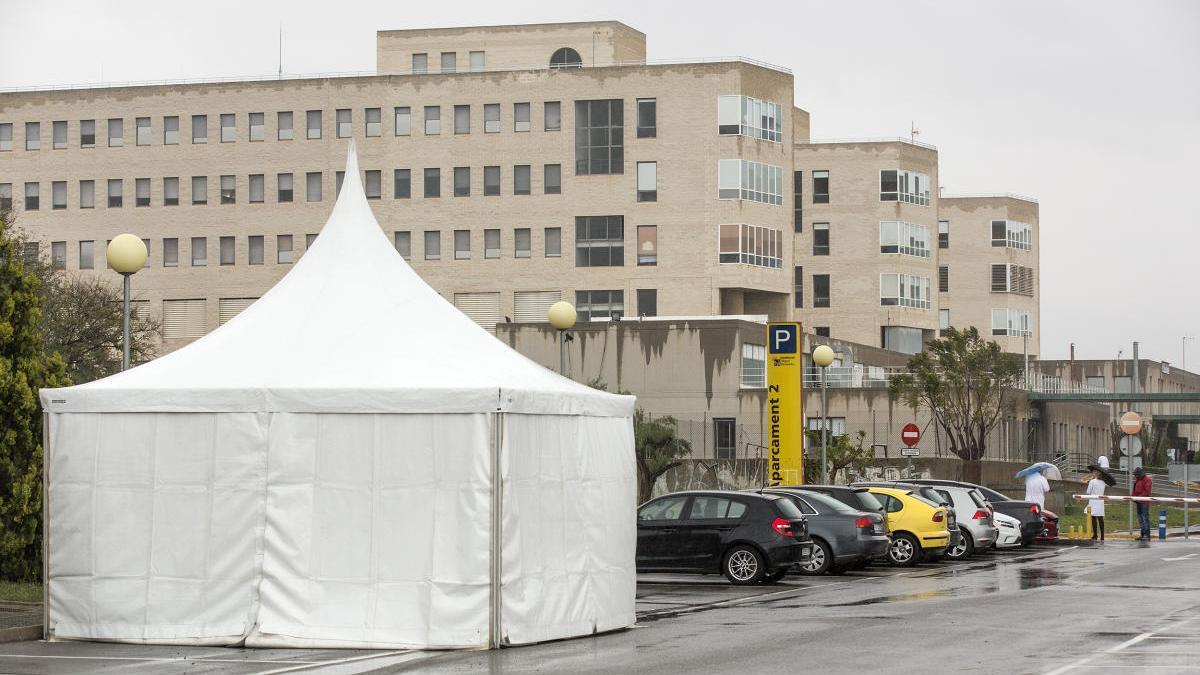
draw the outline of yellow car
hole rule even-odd
[[[907,489],[879,487],[870,487],[869,491],[884,504],[888,526],[893,538],[888,549],[888,558],[892,563],[902,566],[913,566],[924,557],[937,557],[944,553],[949,544],[950,534],[947,525],[948,516],[945,508],[932,504]]]

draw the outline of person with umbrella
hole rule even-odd
[[[1091,465],[1087,467],[1092,473],[1092,477],[1087,484],[1086,495],[1104,496],[1106,485],[1115,485],[1115,480],[1108,471],[1098,465]],[[1104,499],[1089,499],[1088,504],[1090,510],[1093,533],[1092,540],[1096,540],[1098,535],[1099,541],[1103,542],[1105,538],[1104,524],[1105,504]]]
[[[1026,487],[1025,500],[1038,504],[1039,508],[1045,509],[1045,495],[1051,490],[1047,477],[1057,480],[1061,480],[1061,474],[1056,466],[1048,462],[1039,462],[1016,473],[1016,478],[1024,478]]]

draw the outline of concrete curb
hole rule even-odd
[[[14,642],[34,640],[41,640],[44,634],[44,627],[41,625],[30,626],[0,629],[0,643]]]

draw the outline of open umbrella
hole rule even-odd
[[[1053,480],[1062,481],[1062,475],[1060,470],[1055,464],[1046,463],[1047,465],[1042,471],[1043,475],[1049,480]]]
[[[1109,486],[1116,486],[1116,480],[1107,469],[1094,465],[1088,465],[1087,469],[1090,471],[1095,471],[1099,473],[1103,481]]]
[[[1034,474],[1041,473],[1048,468],[1054,468],[1057,472],[1057,467],[1048,462],[1039,462],[1019,471],[1015,474],[1015,478],[1022,479]]]

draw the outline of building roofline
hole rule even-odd
[[[601,25],[616,26],[623,30],[635,33],[644,37],[644,33],[620,21],[612,20],[591,21],[554,22],[527,24],[505,24],[454,26],[446,26],[430,28],[390,29],[377,30],[376,35],[405,34],[432,34],[462,31],[496,29],[519,29],[532,30],[559,27],[594,26]]]
[[[967,194],[944,194],[939,196],[939,200],[957,200],[980,199],[1010,199],[1038,204],[1037,198],[1028,196],[1010,193],[969,193]]]
[[[833,139],[813,139],[806,143],[796,143],[795,145],[801,146],[806,145],[844,145],[894,143],[900,143],[929,150],[937,151],[937,147],[931,144],[920,142],[913,139],[901,137],[871,137],[867,138]]]

